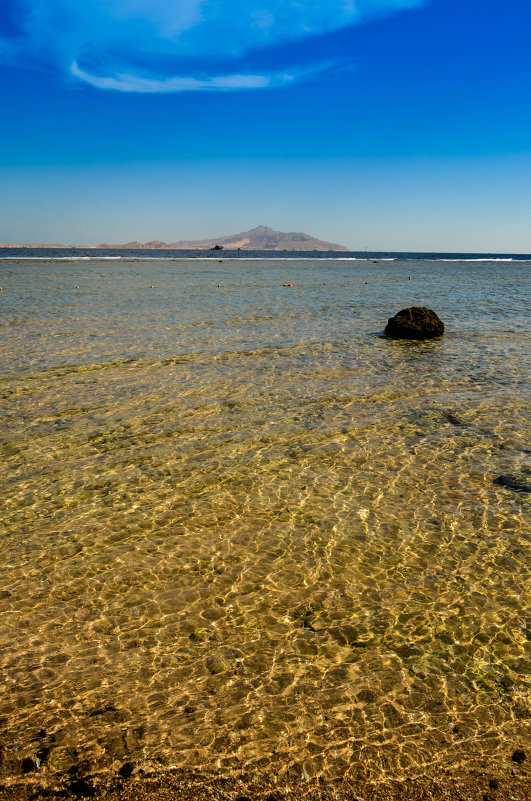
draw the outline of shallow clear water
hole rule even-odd
[[[0,371],[1,425],[0,736],[13,772],[23,756],[40,754],[43,770],[62,771],[80,760],[90,768],[115,766],[125,761],[226,771],[259,768],[329,776],[362,769],[370,778],[413,776],[468,760],[506,760],[511,745],[522,743],[530,716],[529,493],[492,483],[500,475],[517,477],[520,489],[529,485],[529,264],[319,260],[0,261]],[[389,341],[380,335],[388,317],[406,305],[429,305],[447,324],[444,338],[424,343]]]

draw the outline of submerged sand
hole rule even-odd
[[[463,769],[458,775],[441,772],[437,777],[400,781],[392,780],[369,784],[355,778],[335,781],[293,779],[279,783],[274,775],[255,778],[244,777],[228,779],[209,778],[188,772],[170,772],[138,775],[126,780],[117,779],[101,783],[95,777],[77,780],[69,786],[50,788],[37,784],[33,781],[17,782],[0,788],[0,801],[22,801],[67,798],[93,798],[105,801],[231,801],[325,801],[529,801],[531,797],[531,774],[522,766],[509,767],[501,774],[485,766],[474,770]]]
[[[0,625],[0,799],[89,796],[116,799],[346,798],[525,799],[529,790],[531,687],[529,592],[529,409],[523,339],[528,329],[523,267],[422,262],[347,263],[311,259],[298,262],[176,263],[98,262],[0,264],[6,302],[0,346],[1,395],[6,404],[0,435],[2,487]],[[448,327],[442,340],[406,344],[379,336],[388,317],[409,304],[435,308]],[[511,758],[519,748],[527,755],[520,763]]]

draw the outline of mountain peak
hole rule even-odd
[[[210,239],[190,241],[186,240],[171,243],[169,247],[177,249],[210,249],[217,246],[230,250],[249,250],[300,251],[349,251],[345,246],[321,240],[302,232],[285,232],[277,231],[267,226],[259,225],[251,230],[231,235]]]
[[[97,245],[84,246],[89,248],[145,249],[155,249],[202,250],[215,249],[264,251],[300,251],[305,252],[348,251],[348,248],[342,245],[321,240],[301,232],[281,232],[264,225],[260,225],[248,231],[212,239],[198,240],[183,240],[169,244],[160,240],[154,240],[144,243],[136,240],[121,244],[102,243]],[[69,246],[44,244],[21,244],[17,245],[1,245],[1,247],[52,247],[56,248],[71,247],[84,247],[73,245]]]
[[[275,232],[272,228],[263,225],[259,225],[252,229],[251,229],[245,233],[250,234],[265,234],[278,233],[280,232]]]

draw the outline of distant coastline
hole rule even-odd
[[[531,254],[524,253],[407,251],[393,251],[293,249],[221,248],[223,249],[190,247],[135,247],[111,245],[4,244],[0,244],[0,261],[13,260],[17,261],[30,260],[62,261],[82,259],[136,261],[203,259],[218,260],[287,260],[330,259],[350,261],[369,261],[377,264],[381,262],[409,262],[414,261],[478,263],[501,262],[526,264],[531,262]]]
[[[87,245],[73,245],[38,243],[25,244],[21,243],[5,244],[0,245],[3,248],[53,248],[58,249],[77,248],[90,249],[167,250],[207,250],[211,249],[220,250],[226,249],[233,250],[245,249],[250,250],[295,251],[323,251],[348,252],[348,248],[343,245],[318,239],[308,234],[297,232],[280,232],[266,226],[259,226],[248,231],[230,235],[202,240],[182,240],[169,243],[158,240],[154,240],[144,243],[135,240],[122,244],[114,244],[106,243]]]

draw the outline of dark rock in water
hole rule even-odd
[[[89,798],[95,796],[96,790],[93,785],[83,778],[79,778],[67,784],[67,788],[70,793],[76,796],[84,798]]]
[[[513,754],[512,753],[511,759],[518,764],[520,764],[525,761],[526,757],[526,756],[525,752],[521,749],[516,749]]]
[[[205,641],[209,639],[209,629],[202,627],[197,627],[190,635],[190,639],[196,642],[201,642]]]
[[[360,702],[370,703],[374,703],[377,701],[377,697],[375,693],[371,690],[369,688],[365,688],[360,691],[356,696],[356,700]]]
[[[211,248],[211,250],[217,250],[215,251],[223,250],[223,246],[218,244]]]
[[[334,640],[341,645],[362,647],[366,644],[358,642],[358,633],[354,626],[347,624],[343,625],[328,627],[327,631]]]
[[[126,762],[119,768],[118,773],[121,777],[125,779],[130,778],[134,771],[135,767],[134,763]]]
[[[444,332],[444,325],[442,321],[435,312],[425,307],[409,307],[400,311],[393,317],[389,319],[384,332],[388,337],[392,338],[415,339],[419,340],[441,336]]]
[[[421,649],[417,646],[413,644],[404,643],[395,649],[395,651],[401,658],[418,657],[421,653]]]
[[[227,663],[219,657],[212,656],[207,658],[206,662],[206,666],[209,672],[214,675],[224,672],[228,667]]]
[[[40,763],[45,762],[51,750],[51,748],[46,746],[43,746],[36,752],[36,756]]]
[[[424,432],[433,431],[449,424],[460,427],[465,427],[466,424],[455,414],[451,411],[444,410],[433,408],[422,408],[414,411],[407,415],[406,419],[410,422],[421,428]]]
[[[464,426],[465,424],[459,417],[450,412],[446,412],[446,418],[449,423],[455,426]]]
[[[531,482],[519,476],[506,474],[507,475],[501,475],[494,479],[493,483],[507,488],[517,492],[531,492]]]
[[[21,765],[21,772],[24,774],[38,770],[38,764],[32,757],[27,757],[22,760]]]

